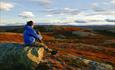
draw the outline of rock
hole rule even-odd
[[[109,30],[110,32],[115,33],[115,30]]]
[[[89,32],[76,31],[73,31],[72,34],[82,37],[95,36],[96,36],[96,34]]]
[[[70,55],[66,55],[62,57],[66,59],[64,60],[68,60],[68,63],[72,65],[70,66],[72,66],[76,67],[82,70],[113,70],[113,69],[112,65],[104,63],[105,62],[99,62],[91,60],[81,57]]]
[[[87,66],[91,61],[91,60],[84,59],[82,60]]]
[[[88,44],[81,43],[77,43],[76,45],[77,47],[75,48],[80,49],[85,49],[86,50],[88,48],[96,50],[101,50],[99,51],[104,50],[104,49],[99,46],[92,45]],[[87,48],[84,48],[85,47]]]
[[[21,47],[21,45],[14,43],[4,43],[0,44],[0,70],[35,70],[35,69],[42,59],[44,55],[44,48],[36,47]]]
[[[107,40],[103,43],[106,44],[115,44],[115,41],[113,40]]]
[[[55,36],[57,37],[55,38],[64,39],[65,39],[65,36],[60,34]]]
[[[41,63],[37,66],[36,70],[51,70],[49,65],[45,63]]]
[[[113,67],[111,65],[103,63],[100,63],[98,62],[93,61],[89,63],[90,69],[93,70],[113,70]]]

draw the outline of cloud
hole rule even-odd
[[[19,14],[20,17],[29,18],[34,17],[34,14],[32,12],[28,11],[25,11]]]
[[[30,0],[37,3],[39,4],[39,5],[47,8],[48,7],[51,5],[53,0]]]
[[[70,24],[78,25],[115,25],[115,20],[113,15],[111,14],[113,13],[104,13],[104,11],[102,15],[102,12],[100,15],[96,13],[95,12],[95,16],[94,14],[92,15],[87,15],[87,13],[85,14],[86,13],[77,15],[71,19],[75,20],[73,21],[75,22]],[[89,14],[90,14],[90,13],[89,12]],[[77,24],[75,24],[75,23],[76,23]]]
[[[84,24],[88,24],[93,23],[91,24],[96,23],[97,23],[97,24],[101,22],[104,22],[105,19],[109,17],[102,15],[87,15],[91,13],[83,12],[82,12],[80,13],[79,14],[74,16],[70,18],[69,19],[69,20],[73,20],[75,22],[73,23]]]
[[[61,9],[46,9],[44,12],[56,15],[78,15],[76,14],[80,13],[80,11],[76,9],[68,8],[65,8]]]
[[[102,12],[111,11],[115,11],[114,7],[115,3],[115,0],[109,0],[111,1],[106,1],[102,2],[98,3],[100,2],[94,3],[92,3],[91,6],[91,10],[95,11],[96,12]]]
[[[114,4],[115,4],[115,0],[111,0],[110,2]]]
[[[87,23],[87,21],[83,20],[75,20],[76,23]]]
[[[94,7],[96,7],[100,4],[96,3],[92,3],[93,8]]]
[[[6,11],[12,10],[11,9],[15,6],[13,4],[5,2],[0,2],[0,10],[3,11],[1,10]]]
[[[103,18],[102,20],[100,19],[101,20],[96,19],[98,20],[94,19],[84,19],[80,20],[82,19],[78,19],[73,22],[77,23],[81,23],[80,24],[82,23],[84,24],[88,23],[86,24],[91,23],[95,23],[100,22],[104,22]]]
[[[115,19],[105,19],[105,21],[110,22],[114,22],[115,24]]]
[[[51,14],[45,16],[49,17],[52,17],[54,15],[49,15]]]
[[[103,7],[101,7],[103,6],[98,3],[92,3],[92,7],[91,5],[93,11],[99,12],[104,11],[108,10],[107,9],[106,7],[106,9]]]
[[[59,15],[60,13],[64,13],[64,19],[62,15],[61,17],[55,17],[58,18],[59,21],[56,21],[58,23],[60,22],[60,25],[61,23],[65,23],[68,24],[68,25],[71,24],[72,25],[73,24],[73,25],[115,25],[114,23],[110,23],[110,20],[109,20],[109,22],[108,21],[105,21],[105,19],[112,19],[114,16],[115,15],[115,12],[110,10],[107,11],[98,11],[97,13],[96,11],[91,11],[91,12],[88,12],[89,10],[88,11],[81,11],[78,13],[77,14],[71,14],[73,12],[73,10],[79,11],[75,9],[70,9],[70,8],[63,8],[63,9],[47,9],[45,12],[47,12],[47,13],[57,14],[54,16]],[[69,13],[69,15],[68,15],[68,12],[65,13],[63,11],[67,10],[66,11],[72,11],[71,13]],[[53,22],[52,18],[50,21],[52,21]],[[63,10],[63,11],[60,11],[60,10]],[[65,15],[66,13],[67,15]],[[113,21],[111,20],[111,22]],[[53,17],[52,17],[53,18]],[[55,23],[55,22],[54,23]]]
[[[111,10],[107,11],[94,12],[90,14],[87,15],[89,16],[93,15],[91,16],[96,15],[101,15],[106,16],[110,16],[114,17],[115,16],[115,12],[113,11],[109,11]]]

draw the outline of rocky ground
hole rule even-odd
[[[44,43],[50,48],[58,50],[58,54],[54,56],[48,56],[48,55],[44,58],[44,62],[39,64],[37,68],[35,69],[40,70],[44,70],[44,66],[46,68],[45,70],[114,70],[115,64],[115,37],[106,36],[96,33],[92,34],[88,33],[87,32],[85,36],[83,32],[81,34],[79,31],[76,36],[69,38],[67,35],[67,37],[63,34],[59,35],[55,35],[55,34],[50,32],[48,33],[42,33],[42,34],[44,38]],[[0,33],[0,43],[18,43],[23,44],[23,39],[22,34],[18,33]],[[78,36],[79,34],[80,33],[80,36]],[[74,32],[75,34],[77,33],[75,32]]]

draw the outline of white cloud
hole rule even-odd
[[[93,8],[94,7],[96,7],[100,4],[96,3],[92,3]]]
[[[74,22],[78,23],[82,24],[80,23],[86,24],[88,24],[93,23],[91,24],[95,23],[98,24],[98,22],[104,22],[106,17],[101,15],[95,15],[91,16],[81,15],[81,18],[80,16],[76,16],[77,19],[73,19],[76,20]]]
[[[105,11],[108,9],[104,7],[103,8],[103,4],[96,3],[92,3],[92,5],[91,6],[93,11],[98,11],[96,12]],[[105,2],[104,1],[104,3],[105,3]]]
[[[32,12],[28,11],[25,11],[21,13],[18,15],[25,18],[29,18],[34,17],[34,14]]]
[[[111,3],[115,4],[115,0],[111,0]]]
[[[64,11],[66,10],[67,11],[67,10],[71,12],[72,13],[74,9],[75,10],[77,9],[64,8],[62,9],[49,9],[45,11],[45,12],[49,13],[49,11],[51,15],[51,13],[56,16],[53,17],[56,18],[58,19],[55,19],[55,22],[52,16],[52,18],[48,19],[50,18],[46,18],[50,21],[46,21],[50,23],[51,22],[56,24],[60,24],[60,25],[64,23],[66,26],[66,24],[71,25],[115,25],[114,20],[111,20],[114,18],[115,12],[110,10],[106,11],[97,11],[99,12],[95,11],[89,11],[91,10],[84,11],[80,11],[78,14],[70,14],[70,12],[68,16],[68,12],[65,13]],[[59,15],[61,12],[63,16],[64,14],[64,17]],[[50,14],[49,16],[51,16]],[[108,19],[110,20],[107,20]]]
[[[10,3],[2,2],[0,2],[0,10],[8,11],[14,7],[14,5]]]
[[[92,3],[91,6],[91,10],[98,12],[102,12],[111,11],[115,11],[114,6],[115,8],[115,0],[110,0],[108,1],[101,2],[99,3],[100,2],[94,3]]]
[[[57,15],[77,15],[80,11],[76,9],[68,8],[64,8],[60,9],[47,9],[43,12],[52,14]]]
[[[97,12],[93,12],[87,15],[91,16],[92,14],[92,16],[95,15],[101,15],[106,16],[110,16],[114,17],[115,15],[115,11],[111,11],[109,10],[110,11],[105,11]]]
[[[115,23],[114,24],[115,20],[114,20],[114,17],[113,14],[115,15],[114,13],[109,11],[108,12],[92,12],[92,13],[91,12],[90,13],[85,11],[85,12],[82,12],[77,15],[74,15],[74,16],[68,16],[67,19],[64,20],[71,20],[71,22],[67,24],[71,24],[72,25],[73,24],[73,25],[115,25]],[[92,14],[93,13],[93,14]],[[73,21],[74,21],[74,22]]]
[[[49,15],[51,14],[45,16],[49,17],[52,17],[54,15]]]
[[[74,11],[75,9],[68,8],[64,8],[63,10],[68,11]]]

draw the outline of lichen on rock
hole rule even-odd
[[[27,46],[29,47],[24,47],[19,44],[15,43],[1,43],[0,46],[0,70],[35,70],[35,69],[42,59],[44,55],[44,48],[40,47],[33,47]]]

